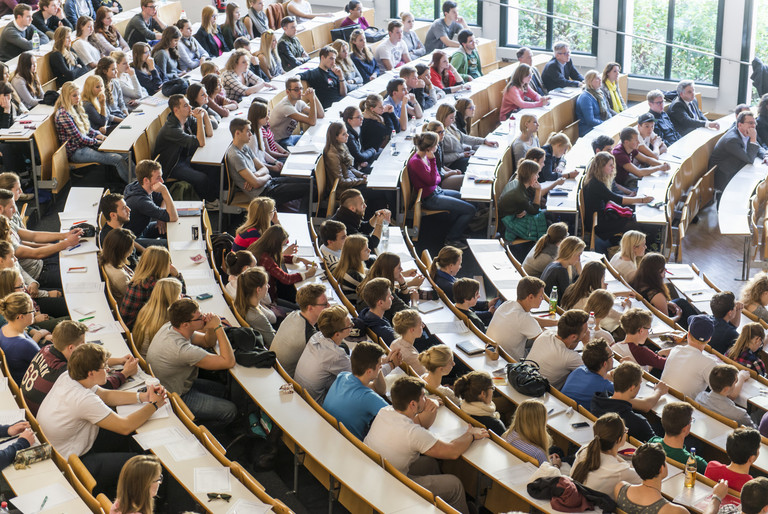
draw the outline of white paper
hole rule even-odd
[[[494,479],[502,483],[512,485],[520,484],[528,482],[528,479],[536,472],[537,468],[535,465],[529,462],[526,462],[490,473]]]
[[[185,440],[188,438],[178,427],[170,427],[136,434],[132,437],[141,445],[144,450],[160,447],[173,443]]]
[[[228,468],[220,467],[198,467],[194,469],[194,493],[206,493],[210,492],[221,493],[231,492],[230,475]]]
[[[323,148],[318,145],[311,143],[306,144],[300,144],[287,148],[288,152],[292,154],[299,154],[308,153],[317,154],[322,152]]]
[[[271,506],[257,501],[241,499],[238,499],[234,504],[227,512],[226,514],[261,514],[271,511]]]
[[[205,448],[195,439],[186,439],[186,440],[168,444],[165,447],[169,452],[175,461],[184,461],[193,459],[203,457],[207,454]]]
[[[44,508],[47,510],[57,505],[76,499],[77,497],[73,490],[65,486],[61,483],[56,483],[16,497],[9,501],[24,514],[35,514],[40,511],[44,500],[46,499]]]
[[[138,404],[121,405],[117,407],[117,413],[121,416],[128,416],[134,412],[141,409],[148,404],[142,403],[136,403]],[[157,419],[168,418],[170,414],[170,404],[166,403],[152,414],[149,419]]]
[[[433,322],[428,324],[429,331],[434,334],[445,333],[456,333],[460,334],[468,332],[469,330],[464,323],[458,320],[447,322]]]
[[[194,269],[184,269],[183,273],[186,282],[196,279],[210,279],[214,278],[213,271],[209,268],[198,268]]]
[[[69,249],[62,251],[61,254],[63,256],[71,256],[90,253],[95,253],[99,250],[96,244],[95,240],[81,240],[78,244]]]
[[[104,293],[104,282],[80,281],[72,281],[64,283],[64,289],[65,293]]]
[[[442,304],[439,301],[432,300],[428,301],[420,301],[417,306],[419,311],[422,313],[427,313],[438,310],[442,308]]]
[[[70,311],[74,312],[76,314],[81,318],[93,315],[96,312],[96,310],[84,305],[80,305],[75,307],[70,307]]]
[[[0,410],[0,425],[11,425],[21,421],[25,420],[25,409],[11,409],[9,410]]]
[[[171,250],[184,251],[204,250],[204,244],[202,239],[197,240],[177,241],[171,241],[170,246]]]

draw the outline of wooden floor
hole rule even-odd
[[[737,296],[744,284],[741,280],[743,245],[743,237],[722,236],[719,229],[716,207],[712,205],[699,213],[699,223],[689,226],[689,232],[684,240],[682,258],[684,263],[695,263],[720,289],[733,291]],[[763,270],[764,263],[753,262],[750,269],[750,277]]]

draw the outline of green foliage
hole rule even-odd
[[[432,21],[442,16],[441,10],[442,0],[441,0],[437,10],[439,12],[435,12],[435,4],[434,0],[410,0],[410,11],[416,19]],[[478,25],[478,0],[455,0],[458,5],[458,11],[468,24],[473,25]]]
[[[755,12],[757,25],[755,39],[755,48],[756,56],[764,63],[768,62],[768,3],[764,0],[758,0]],[[759,101],[759,96],[756,89],[753,90],[752,96],[755,104]]]
[[[575,24],[560,20],[553,20],[553,38],[552,42],[547,42],[547,16],[540,15],[519,11],[518,16],[518,44],[539,48],[551,48],[552,43],[561,40],[568,42],[572,51],[585,52],[591,53],[592,49],[592,29],[587,26]],[[553,13],[577,19],[591,23],[593,19],[593,0],[554,0]],[[519,0],[518,5],[523,8],[533,9],[543,11],[547,11],[547,0]]]

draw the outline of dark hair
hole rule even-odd
[[[356,376],[362,376],[368,369],[375,369],[380,360],[381,356],[385,354],[384,350],[379,345],[365,341],[355,346],[351,353],[350,362],[352,374]]]
[[[280,26],[284,29],[287,25],[291,23],[295,23],[296,21],[295,17],[291,16],[285,16],[281,21]]]
[[[156,171],[162,170],[161,164],[157,161],[149,159],[145,159],[136,164],[135,172],[139,185],[143,185],[143,182],[145,179],[150,180],[153,173]]]
[[[651,323],[653,319],[653,316],[651,312],[641,308],[630,308],[621,315],[620,324],[625,333],[631,335],[637,334],[644,326]]]
[[[573,309],[565,312],[559,319],[557,323],[557,336],[561,339],[565,339],[573,335],[578,335],[582,332],[583,326],[587,323],[589,316],[584,310]]]
[[[348,4],[344,7],[345,12],[349,13],[353,10],[357,8],[362,3],[358,0],[350,0]]]
[[[241,274],[243,270],[246,266],[254,264],[256,261],[255,257],[248,250],[239,250],[241,251],[231,252],[226,255],[225,260],[227,274],[236,276]]]
[[[536,295],[547,285],[541,279],[536,277],[528,276],[524,277],[517,283],[516,294],[517,301],[525,300],[529,295]]]
[[[107,103],[112,104],[113,100],[112,86],[111,79],[108,78],[107,73],[110,67],[116,63],[115,59],[109,56],[105,56],[100,58],[94,71],[95,75],[101,78],[104,84],[104,91]]]
[[[209,96],[213,95],[216,89],[220,84],[220,80],[219,76],[213,73],[210,73],[202,78],[201,83],[206,89],[206,91]]]
[[[83,380],[88,378],[88,372],[97,371],[105,365],[109,357],[109,352],[102,345],[94,343],[84,343],[76,348],[67,360],[67,370],[70,377],[74,380]],[[23,6],[30,8],[26,4],[20,4],[16,7]]]
[[[400,85],[405,86],[405,80],[401,78],[394,78],[387,83],[386,90],[387,95],[391,97],[393,93],[397,91]]]
[[[586,298],[594,291],[602,288],[602,283],[604,279],[606,268],[600,261],[590,261],[583,267],[582,272],[576,281],[567,287],[561,301],[561,307],[566,310],[570,309],[578,303],[582,298]]]
[[[602,338],[598,338],[587,343],[582,354],[582,361],[590,372],[597,373],[608,360],[612,360],[613,355],[606,340]]]
[[[234,40],[234,48],[232,49],[245,49],[250,50],[250,41],[247,37],[243,36],[241,36]]]
[[[124,195],[117,193],[110,193],[103,195],[100,201],[99,210],[105,217],[105,218],[109,219],[111,213],[115,213],[117,209],[117,205],[119,201],[124,199]]]
[[[593,139],[591,143],[592,148],[595,153],[609,145],[612,146],[614,145],[614,140],[609,136],[605,135],[601,135]]]
[[[327,244],[328,241],[335,241],[338,236],[338,234],[342,232],[342,230],[346,230],[346,226],[342,223],[338,221],[332,219],[328,219],[321,224],[319,229],[319,233],[322,244]]]
[[[666,462],[666,455],[661,443],[644,443],[636,450],[632,458],[632,465],[635,470],[642,480],[650,480],[658,476]]]
[[[366,283],[361,291],[363,300],[370,309],[375,308],[377,303],[386,299],[391,292],[392,284],[390,280],[382,277],[378,277],[371,280]]]
[[[171,110],[172,111],[173,111],[181,105],[183,99],[185,98],[183,94],[178,94],[178,93],[170,96],[168,101],[168,105]]]
[[[691,423],[692,417],[693,407],[685,402],[678,401],[668,403],[663,407],[661,421],[665,434],[672,436],[678,436],[683,430],[683,429]]]
[[[420,151],[427,151],[432,148],[436,146],[439,142],[439,137],[436,133],[429,131],[424,132],[415,134],[413,137],[413,141],[416,148]]]
[[[126,256],[131,252],[135,241],[135,236],[130,230],[122,228],[111,229],[104,239],[99,261],[102,266],[109,264],[116,268],[122,267],[125,263]]]
[[[390,392],[390,396],[394,409],[401,412],[406,410],[411,401],[419,401],[424,390],[424,383],[418,378],[410,376],[404,376],[397,379],[392,386]]]
[[[194,313],[199,309],[198,303],[194,300],[190,298],[182,298],[172,303],[168,310],[170,323],[175,328],[179,328],[183,323],[190,322]]]
[[[462,45],[467,43],[468,39],[474,35],[471,29],[464,29],[459,32],[457,40]]]
[[[25,11],[30,11],[32,10],[30,6],[29,5],[20,3],[21,4],[18,4],[14,7],[13,12],[14,17],[19,17],[23,15]]]
[[[533,147],[528,150],[525,155],[523,159],[537,162],[546,156],[546,152],[541,148],[537,147]],[[567,234],[567,229],[566,232]]]
[[[753,117],[754,119],[754,115],[749,108],[747,106],[747,110],[743,110],[737,114],[737,123],[741,124],[746,122],[745,121],[745,117]]]
[[[472,402],[480,401],[480,395],[489,389],[493,388],[493,382],[489,373],[480,371],[472,371],[457,379],[454,384],[454,391],[457,396],[465,401]]]
[[[768,478],[764,477],[757,477],[747,482],[742,488],[740,497],[741,503],[741,510],[743,514],[757,514],[768,505]]]
[[[478,281],[470,278],[458,278],[453,284],[453,299],[454,303],[461,303],[473,299],[475,295],[479,290],[480,285]]]
[[[721,393],[724,389],[733,385],[736,383],[738,376],[738,370],[735,366],[728,364],[720,364],[713,367],[708,377],[711,390],[716,393]]]
[[[668,300],[670,297],[668,290],[663,278],[662,273],[666,265],[666,258],[660,253],[651,252],[644,255],[640,261],[634,278],[631,285],[635,291],[655,290],[661,292]]]
[[[761,445],[761,436],[759,432],[753,428],[739,427],[734,430],[728,435],[726,443],[726,452],[730,460],[735,464],[746,464],[750,457],[758,455]]]
[[[620,141],[623,143],[631,140],[635,137],[639,137],[639,133],[636,128],[632,127],[626,127],[621,130],[620,135]]]
[[[458,5],[455,1],[451,0],[446,0],[442,5],[442,13],[446,13],[450,12],[451,9],[459,7],[458,6]]]
[[[733,292],[727,291],[719,292],[712,296],[710,302],[710,306],[713,317],[723,319],[735,306],[735,296]]]
[[[239,132],[245,130],[250,127],[251,123],[247,120],[242,118],[235,118],[231,120],[229,127],[231,135],[234,137],[236,132]]]
[[[160,41],[156,43],[152,50],[153,57],[158,52],[162,50],[167,50],[171,58],[175,61],[179,62],[179,54],[178,47],[172,48],[169,43],[175,39],[181,39],[181,32],[175,25],[168,25],[163,31]]]
[[[641,383],[643,375],[642,368],[637,364],[633,362],[622,362],[614,371],[613,376],[614,388],[615,392],[622,393],[627,391],[632,387]]]
[[[186,18],[180,18],[175,24],[175,25],[180,31],[184,28],[186,24],[190,23],[190,21]]]
[[[197,102],[197,98],[202,90],[204,90],[204,86],[198,82],[192,82],[189,86],[186,92],[186,96],[189,102],[192,107],[202,107]]]
[[[321,59],[331,54],[338,55],[338,53],[336,49],[329,45],[327,45],[322,48],[321,48],[319,52],[319,56]]]
[[[584,483],[590,472],[599,468],[601,463],[601,452],[606,452],[610,450],[620,442],[625,434],[625,425],[621,417],[616,412],[611,412],[603,415],[598,418],[593,427],[594,437],[586,446],[584,459],[575,464],[572,470],[571,476],[576,482]]]

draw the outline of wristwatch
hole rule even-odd
[[[151,401],[153,402],[149,402],[149,404],[153,405],[156,411],[159,409],[158,404],[157,406],[157,401]]]

